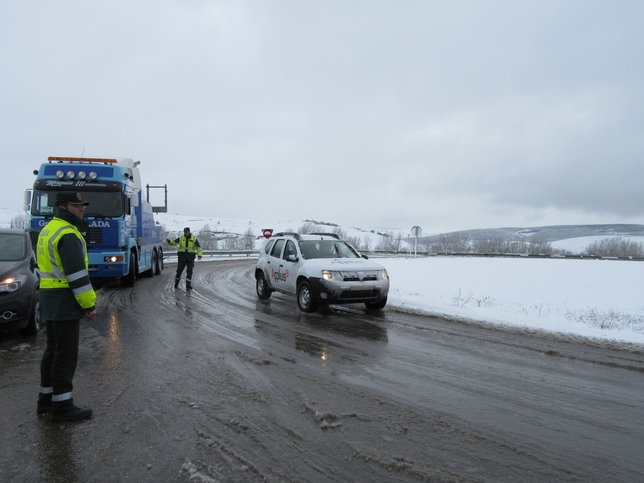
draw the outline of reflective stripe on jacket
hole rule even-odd
[[[42,230],[39,237],[37,247],[37,259],[41,277],[40,290],[70,289],[78,304],[82,309],[89,309],[94,307],[96,302],[96,295],[89,279],[87,250],[84,238],[76,226],[63,219],[55,217]],[[59,244],[62,238],[71,234],[78,239],[82,252],[78,252],[78,263],[74,264],[74,273],[66,273],[59,249]]]
[[[182,252],[192,254],[196,253],[198,257],[202,257],[202,251],[199,243],[196,237],[192,235],[188,238],[183,235],[173,241],[172,239],[168,241],[169,245],[179,245],[178,252]]]

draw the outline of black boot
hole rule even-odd
[[[73,404],[73,399],[69,399],[64,401],[52,403],[52,422],[76,421],[90,418],[93,412],[91,408],[79,408]]]
[[[178,288],[179,282],[180,280],[179,279],[175,279],[174,287],[175,289]]]
[[[52,393],[47,394],[39,393],[37,405],[37,414],[44,414],[50,412],[52,408]]]
[[[187,290],[191,290],[192,289],[192,285],[191,282],[186,282],[186,288]]]

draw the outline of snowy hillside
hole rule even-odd
[[[403,243],[408,242],[413,247],[413,239],[410,229],[395,227],[379,227],[339,226],[331,222],[316,220],[279,220],[233,219],[222,217],[198,217],[166,213],[155,214],[155,219],[172,235],[179,235],[186,226],[190,227],[193,233],[197,234],[206,227],[212,232],[221,234],[244,235],[249,229],[260,240],[264,229],[272,229],[274,233],[282,231],[296,231],[306,223],[313,223],[322,231],[332,231],[339,228],[350,238],[357,238],[362,242],[367,237],[370,241],[370,246],[373,250],[385,234],[401,235]],[[580,225],[572,226],[529,228],[508,228],[484,230],[470,230],[459,232],[470,235],[475,232],[479,234],[484,232],[492,238],[502,236],[513,240],[513,234],[520,233],[526,234],[537,233],[549,239],[552,247],[556,249],[567,250],[575,254],[583,252],[591,243],[610,237],[622,237],[637,243],[644,242],[644,225]],[[0,208],[0,228],[10,228],[12,219],[25,215],[25,212]],[[431,239],[442,235],[429,235],[425,233]]]
[[[375,247],[381,237],[381,233],[394,233],[403,232],[398,228],[368,228],[339,226],[334,224],[316,220],[246,220],[211,217],[207,218],[177,215],[167,214],[157,214],[155,218],[160,223],[171,233],[180,234],[184,227],[190,227],[191,231],[196,234],[207,225],[212,232],[242,235],[249,230],[257,237],[261,237],[264,229],[272,229],[274,233],[285,231],[297,232],[299,228],[308,223],[314,223],[322,231],[330,232],[338,228],[342,229],[350,237],[356,237],[362,240],[366,237],[371,239],[371,246]]]

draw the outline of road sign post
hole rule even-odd
[[[418,237],[422,235],[422,228],[419,226],[413,226],[411,230],[411,233],[414,237],[415,239],[414,254],[415,259],[417,254],[417,249]]]

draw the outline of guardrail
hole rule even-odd
[[[595,260],[610,260],[633,261],[644,261],[644,258],[628,256],[622,257],[597,256],[587,255],[569,255],[551,254],[553,255],[540,254],[494,253],[489,253],[485,254],[475,253],[441,252],[417,252],[416,257],[446,256],[463,257],[481,257],[492,258],[496,257],[507,258],[528,258],[551,259],[572,259]],[[366,256],[375,257],[386,257],[390,256],[409,257],[414,257],[414,253],[404,252],[384,251],[368,252]]]
[[[442,252],[417,252],[416,257],[425,258],[435,256],[472,257],[479,257],[492,258],[496,257],[507,258],[528,258],[551,259],[572,259],[597,260],[644,261],[644,258],[636,257],[615,257],[583,255],[562,255],[556,254],[548,255],[544,254],[490,253],[486,254],[472,253]],[[202,250],[203,258],[217,259],[239,257],[256,258],[259,254],[259,250]],[[414,257],[414,253],[389,251],[375,251],[371,252],[361,252],[370,257],[376,258],[381,257]],[[164,257],[167,259],[177,257],[177,250],[164,251]]]
[[[244,256],[248,258],[254,257],[258,257],[259,250],[202,250],[203,259],[211,258],[209,259],[218,259],[225,258],[240,257]],[[177,257],[178,253],[175,249],[170,251],[164,251],[164,259],[167,261],[174,261]]]

